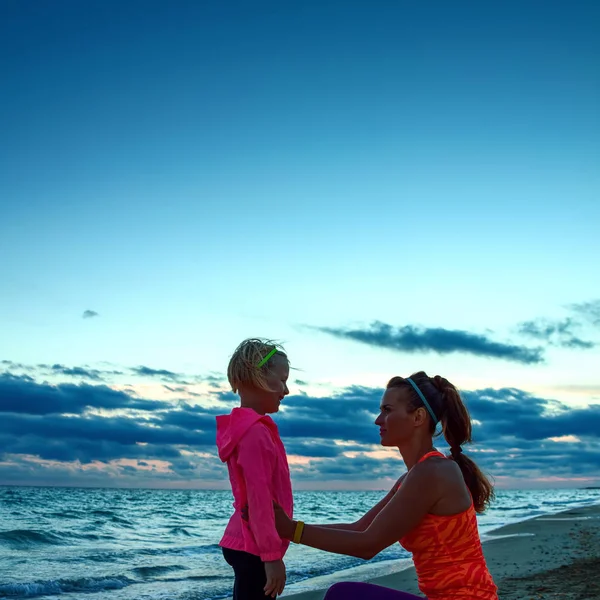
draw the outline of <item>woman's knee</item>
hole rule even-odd
[[[325,595],[324,600],[420,600],[425,600],[417,596],[403,592],[380,586],[361,582],[341,582],[331,586]]]

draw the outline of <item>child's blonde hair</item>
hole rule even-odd
[[[265,340],[257,338],[249,338],[240,343],[233,354],[228,365],[227,374],[230,385],[234,393],[238,392],[240,384],[250,384],[255,387],[267,391],[272,391],[267,384],[266,377],[272,369],[274,356],[278,356],[284,358],[289,363],[286,353],[281,345],[271,340]],[[263,366],[258,366],[274,349],[275,351]]]

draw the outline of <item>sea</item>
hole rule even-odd
[[[233,582],[231,568],[224,562],[218,543],[232,510],[232,497],[230,491],[93,489],[45,487],[0,487],[0,598],[13,599],[29,598],[107,600],[215,600],[230,598]],[[412,564],[410,556],[396,543],[370,561],[330,554],[302,546],[291,545],[285,559],[289,581],[283,596],[322,587],[344,580],[364,580],[403,569]],[[600,503],[600,489],[561,489],[557,490],[497,491],[494,505],[478,519],[483,541],[488,533],[503,525],[571,508]],[[319,523],[348,522],[358,519],[384,495],[384,491],[300,491],[295,493],[296,515],[308,522]]]

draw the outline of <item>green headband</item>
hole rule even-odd
[[[277,348],[273,348],[258,364],[258,368],[260,368],[277,352]]]

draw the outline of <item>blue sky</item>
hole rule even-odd
[[[465,2],[393,3],[320,2],[274,3],[47,2],[26,5],[10,1],[0,7],[0,71],[5,92],[0,97],[0,282],[0,414],[0,482],[202,487],[222,485],[227,474],[214,458],[212,418],[233,403],[222,380],[231,351],[244,336],[265,336],[283,340],[297,371],[288,410],[277,417],[294,456],[293,474],[299,486],[379,487],[402,466],[376,449],[376,427],[369,425],[382,388],[390,376],[423,369],[443,375],[465,390],[480,428],[476,447],[484,467],[503,485],[581,485],[598,482],[600,407],[600,284],[596,274],[600,251],[600,173],[596,165],[600,148],[599,7],[596,2],[509,2],[483,6]],[[165,437],[140,445],[138,428],[152,421]],[[357,393],[366,402],[349,421],[330,407],[351,405]],[[520,415],[515,436],[502,427],[499,410]],[[79,419],[94,430],[94,443],[66,427]],[[58,407],[43,409],[53,397],[65,398]],[[590,456],[574,467],[568,456]],[[125,438],[110,438],[116,424]]]

